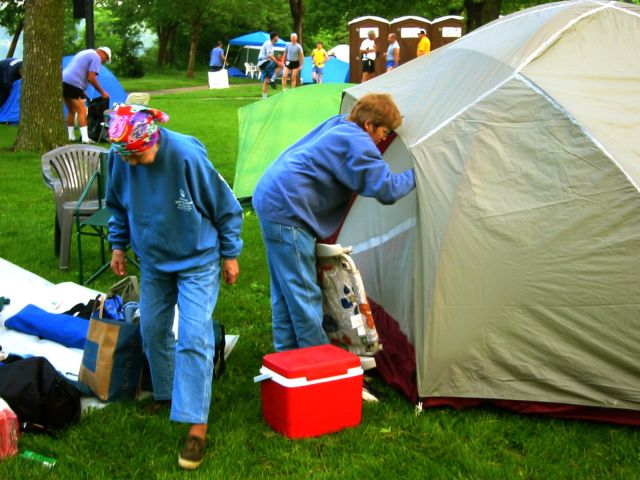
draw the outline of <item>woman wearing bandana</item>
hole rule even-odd
[[[212,317],[218,294],[220,271],[228,284],[233,284],[239,272],[237,260],[241,250],[242,209],[228,186],[209,161],[205,148],[197,139],[157,126],[168,121],[168,116],[162,112],[141,105],[118,105],[111,114],[109,136],[112,146],[109,155],[109,178],[107,190],[107,205],[113,214],[109,222],[109,239],[112,249],[111,268],[117,276],[126,275],[125,248],[130,245],[140,259],[141,273],[141,330],[145,352],[149,361],[155,401],[171,404],[170,417],[172,421],[190,424],[187,439],[177,462],[182,468],[195,469],[202,463],[206,441],[214,360],[214,339]],[[178,337],[176,342],[172,329],[176,303],[179,311]]]

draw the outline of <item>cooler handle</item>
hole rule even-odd
[[[268,374],[262,374],[254,377],[254,383],[258,383],[266,380],[270,380],[272,377],[271,375],[267,373]]]

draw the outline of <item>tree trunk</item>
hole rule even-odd
[[[43,152],[63,144],[66,138],[63,126],[62,91],[62,80],[61,69],[62,61],[65,0],[25,1],[24,48],[20,107],[21,115],[18,132],[18,136],[15,148],[19,150],[33,150]]]
[[[464,0],[464,3],[467,14],[466,18],[467,33],[488,23],[498,18],[500,14],[502,0],[483,0],[479,1],[475,0]]]
[[[20,35],[22,32],[24,25],[24,20],[21,20],[18,24],[15,31],[7,54],[7,58],[13,58],[13,56],[17,47]]]
[[[199,42],[201,27],[202,11],[194,19],[192,26],[192,32],[190,46],[189,58],[187,74],[188,78],[194,78],[195,66],[196,61],[197,49]]]
[[[159,45],[158,50],[157,61],[157,65],[161,67],[165,65],[166,63],[168,40],[169,35],[165,26],[160,24],[157,28],[158,44]]]
[[[303,21],[304,11],[303,0],[289,0],[290,8],[293,20],[293,32],[297,33],[298,37],[298,43],[303,44]]]
[[[175,55],[176,45],[177,23],[173,23],[169,28],[168,37],[168,41],[166,53],[166,64],[172,67],[174,66]]]

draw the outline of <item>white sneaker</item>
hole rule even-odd
[[[96,142],[89,138],[88,139],[84,139],[80,142],[83,144],[96,144]]]
[[[376,397],[367,390],[366,387],[362,387],[362,400],[366,402],[377,402],[379,401],[377,397]]]

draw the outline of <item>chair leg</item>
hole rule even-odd
[[[83,266],[82,255],[81,238],[81,234],[80,229],[78,226],[76,230],[77,246],[78,260],[79,282],[80,285],[84,285],[83,280]],[[78,221],[75,225],[79,225]]]
[[[60,255],[59,268],[66,271],[69,267],[70,245],[74,217],[72,211],[67,212],[65,211],[61,219],[60,230],[61,237],[60,240]]]
[[[57,214],[56,215],[54,221],[54,249],[56,257],[59,257],[60,249],[60,235],[61,237],[60,231],[60,227]]]

